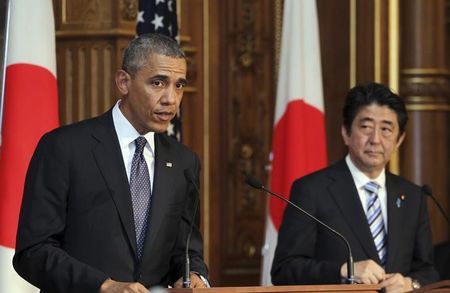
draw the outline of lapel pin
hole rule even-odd
[[[396,201],[396,205],[398,209],[399,208],[401,207],[401,200],[399,196]]]
[[[166,162],[166,167],[170,168],[174,166],[173,165],[171,162]]]
[[[397,208],[400,208],[403,201],[404,201],[406,197],[403,193],[401,196],[397,198],[396,203]]]

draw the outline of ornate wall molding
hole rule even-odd
[[[126,21],[136,21],[138,9],[138,1],[136,0],[122,0],[121,3],[120,8],[122,19]]]
[[[407,109],[416,111],[425,110],[450,111],[450,85],[448,81],[450,74],[448,70],[440,68],[406,68],[401,70],[401,78],[400,91],[407,104]]]

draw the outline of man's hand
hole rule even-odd
[[[190,288],[206,288],[206,284],[203,281],[198,275],[194,273],[190,273],[190,276],[191,284]],[[183,278],[181,278],[177,280],[174,285],[174,288],[182,288],[183,286]]]
[[[149,293],[149,290],[139,283],[130,283],[113,281],[112,279],[108,279],[101,285],[99,293]]]
[[[387,274],[385,279],[384,281],[380,283],[387,293],[405,292],[413,290],[412,285],[412,279],[408,277],[404,277],[403,275],[399,273],[394,273],[396,274]]]
[[[385,273],[384,269],[372,260],[366,260],[362,261],[356,262],[355,261],[354,266],[355,282],[363,284],[377,284],[385,279]],[[345,262],[341,267],[340,272],[342,278],[347,278],[347,266]]]

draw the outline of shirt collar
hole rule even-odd
[[[369,182],[369,181],[373,181],[377,183],[382,188],[386,187],[385,186],[386,178],[385,174],[385,170],[384,168],[377,178],[373,179],[372,179],[367,176],[355,166],[351,159],[349,154],[348,153],[345,159],[345,160],[353,178],[356,186],[359,189],[365,187],[363,186]]]
[[[135,139],[141,136],[133,126],[127,119],[123,114],[119,107],[121,100],[118,100],[114,107],[112,111],[113,120],[115,129],[118,137],[121,148],[126,147],[133,143]],[[154,140],[154,132],[149,132],[144,135],[147,141],[151,151],[153,152],[155,143]]]

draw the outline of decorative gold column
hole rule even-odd
[[[448,181],[449,177],[449,157],[450,95],[449,72],[446,61],[446,27],[445,18],[446,4],[445,0],[428,1],[424,0],[401,0],[400,5],[401,32],[400,71],[400,94],[406,101],[409,118],[407,129],[407,136],[400,152],[400,173],[417,184],[428,184],[433,188],[434,194],[448,212],[450,188]],[[429,207],[434,243],[445,242],[449,237],[449,229],[447,223],[430,199]]]

